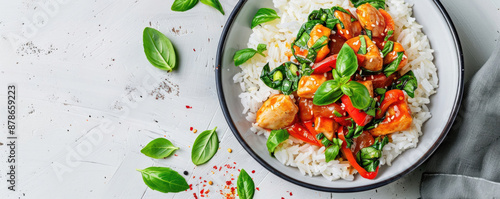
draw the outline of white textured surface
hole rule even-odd
[[[221,0],[227,15],[222,15],[215,10],[202,4],[185,13],[175,13],[170,11],[171,0],[98,0],[94,1],[76,0],[67,0],[47,12],[39,2],[48,2],[30,0],[14,1],[0,0],[0,108],[2,128],[6,130],[6,86],[12,82],[18,86],[18,125],[19,138],[18,149],[18,192],[6,192],[5,175],[6,145],[0,146],[0,198],[193,198],[193,192],[199,193],[202,188],[210,188],[209,198],[221,198],[220,189],[227,192],[223,185],[238,173],[236,169],[225,169],[215,171],[212,167],[227,164],[255,172],[252,176],[260,190],[256,192],[256,198],[373,198],[418,197],[421,168],[396,182],[378,189],[354,194],[332,194],[313,191],[289,183],[268,172],[249,156],[238,143],[226,124],[217,99],[214,76],[214,66],[217,44],[226,19],[237,0]],[[443,0],[459,31],[466,57],[466,71],[473,71],[489,57],[494,40],[498,37],[499,0],[485,0],[479,5],[467,0]],[[167,35],[175,45],[180,59],[179,71],[169,74],[152,67],[145,58],[142,47],[142,29],[150,25]],[[189,171],[188,183],[193,185],[193,190],[176,194],[165,194],[147,189],[135,168],[145,168],[153,165],[168,166],[180,172]],[[217,126],[222,148],[208,164],[196,168],[190,161],[190,146],[198,134],[193,134],[188,128],[193,127],[200,131]],[[152,160],[139,152],[142,147],[154,138],[165,136],[182,149],[166,160]],[[200,175],[205,180],[213,180],[214,186],[198,187]],[[26,37],[20,44],[10,42],[14,35]],[[5,130],[1,130],[0,142],[5,143]],[[67,169],[55,173],[56,166]],[[234,153],[228,153],[226,148],[232,148]],[[186,105],[194,107],[187,110]]]

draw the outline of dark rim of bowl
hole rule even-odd
[[[460,70],[458,80],[458,93],[455,99],[455,103],[450,116],[445,127],[437,140],[427,152],[414,164],[400,173],[390,178],[380,182],[368,185],[348,188],[334,188],[315,185],[298,180],[287,175],[274,168],[256,154],[241,136],[238,130],[237,130],[228,110],[222,87],[223,86],[221,74],[222,58],[228,33],[232,26],[234,20],[244,5],[249,0],[240,0],[235,7],[228,19],[223,30],[218,46],[216,62],[217,66],[215,71],[216,75],[216,83],[219,101],[223,111],[226,120],[230,128],[237,139],[246,151],[259,163],[269,171],[283,179],[300,186],[315,190],[329,192],[359,192],[377,188],[390,183],[411,172],[427,160],[434,152],[443,141],[450,129],[457,115],[462,100],[464,83],[463,81],[464,71],[463,53],[461,48],[461,44],[455,27],[448,14],[439,0],[432,0],[441,12],[447,23],[453,37],[458,55],[458,59]]]

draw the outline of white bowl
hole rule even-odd
[[[297,168],[285,166],[269,155],[265,144],[266,140],[264,136],[258,136],[250,131],[251,123],[247,121],[242,113],[243,107],[238,96],[242,91],[239,85],[234,83],[233,76],[242,70],[234,66],[232,58],[237,50],[245,48],[252,31],[250,27],[251,20],[258,9],[265,7],[272,8],[272,0],[240,0],[231,14],[220,39],[217,57],[216,80],[220,103],[227,121],[236,138],[254,159],[271,172],[284,179],[301,186],[321,191],[336,192],[353,192],[373,189],[388,184],[409,173],[423,163],[437,148],[444,139],[454,120],[461,102],[463,89],[463,58],[459,39],[452,22],[441,4],[438,0],[405,0],[413,5],[413,15],[423,27],[423,31],[428,37],[432,47],[435,51],[435,58],[434,62],[438,69],[439,87],[436,94],[431,97],[431,102],[429,106],[432,116],[423,126],[423,133],[416,148],[405,151],[394,160],[391,166],[381,166],[377,179],[369,180],[356,176],[354,181],[339,180],[331,182],[321,177],[311,177],[301,175]]]

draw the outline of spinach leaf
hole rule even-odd
[[[358,54],[359,54],[363,55],[367,53],[367,46],[366,41],[363,35],[361,35],[360,34],[359,39],[361,43],[360,50],[359,48]]]
[[[184,178],[177,172],[169,168],[163,167],[150,167],[142,170],[137,169],[142,175],[143,180],[147,186],[153,190],[159,191],[165,193],[177,193],[189,189],[189,186]]]
[[[258,10],[253,19],[251,25],[251,29],[252,29],[258,25],[259,25],[263,23],[269,22],[274,20],[280,18],[275,10],[268,8],[262,8]]]
[[[310,38],[310,34],[313,28],[317,25],[324,25],[325,23],[324,21],[320,20],[310,20],[302,25],[302,27],[300,28],[295,40],[291,45],[291,49],[292,53],[298,62],[302,64],[308,64],[312,63],[316,60],[317,54],[317,53],[323,46],[328,44],[322,44],[324,41],[313,47],[310,47],[307,45]],[[307,55],[305,57],[301,55],[297,55],[295,51],[295,46],[299,47],[302,51],[303,50],[307,51]],[[317,44],[318,42],[314,43]]]
[[[219,0],[200,0],[201,2],[202,3],[210,6],[216,9],[222,13],[224,15],[225,15],[224,11],[221,4],[220,4]]]
[[[200,0],[175,0],[171,7],[172,12],[173,11],[177,11],[182,12],[192,9],[199,1]]]
[[[319,87],[315,93],[313,100],[313,104],[316,105],[320,106],[332,104],[342,97],[343,93],[341,89],[340,79],[336,79],[332,80],[329,80],[325,82]]]
[[[350,92],[344,94],[348,95],[354,107],[361,110],[365,109],[370,106],[372,98],[370,96],[368,89],[362,84],[354,81],[350,81],[342,86],[342,90],[350,90]]]
[[[333,30],[334,29],[336,24],[341,23],[341,21],[335,17],[332,10],[330,9],[324,9],[320,8],[322,9],[312,11],[309,15],[308,18],[309,21],[323,21],[323,23],[325,26],[326,27]]]
[[[236,52],[233,58],[236,67],[244,63],[253,57],[258,53],[264,56],[266,56],[262,53],[267,50],[267,45],[265,44],[260,44],[257,46],[257,50],[250,48],[243,49]]]
[[[252,199],[254,195],[255,190],[255,186],[253,181],[252,179],[247,172],[243,169],[241,169],[240,174],[238,177],[237,182],[237,191],[240,199]]]
[[[146,27],[143,32],[143,41],[144,51],[149,62],[154,66],[160,69],[170,72],[176,68],[177,62],[176,53],[174,48],[171,42],[165,35],[158,31],[150,27]]]
[[[388,31],[387,35],[384,40],[384,41],[388,41],[391,36],[392,36],[394,32],[395,31],[392,30]]]
[[[336,69],[338,73],[341,77],[349,77],[353,75],[356,71],[358,68],[358,63],[356,55],[354,51],[349,45],[345,44],[344,44],[339,53],[337,59],[336,65]]]
[[[279,144],[285,141],[289,138],[289,134],[287,130],[285,129],[282,129],[278,130],[272,130],[268,139],[266,143],[267,148],[271,155],[273,156],[275,155],[273,155],[276,148]]]
[[[219,146],[219,142],[218,137],[216,131],[217,127],[216,127],[212,130],[207,130],[201,133],[196,139],[193,145],[192,150],[191,156],[192,162],[196,165],[200,165],[204,164],[210,160],[215,154],[217,151]]]
[[[386,54],[388,54],[393,51],[394,43],[393,41],[388,41],[384,46],[384,47],[382,51],[382,53],[384,57],[388,55]]]
[[[357,161],[366,171],[371,172],[376,171],[376,169],[379,165],[379,159],[382,155],[382,148],[389,142],[388,139],[388,135],[383,138],[379,136],[380,137],[376,138],[374,144],[368,147],[366,147],[360,150],[356,155],[356,159]]]
[[[404,54],[403,52],[397,52],[398,56],[396,60],[395,60],[385,67],[383,71],[384,71],[385,75],[388,77],[395,72],[396,72],[403,58]]]
[[[158,138],[148,143],[141,151],[141,153],[142,153],[149,157],[157,159],[162,159],[171,156],[175,151],[179,149],[179,147],[175,147],[170,141],[164,138]]]
[[[375,117],[376,113],[376,107],[377,101],[375,101],[372,97],[371,100],[370,106],[365,109],[363,109],[364,112],[369,115]]]
[[[284,95],[289,95],[298,89],[298,84],[302,76],[312,74],[312,69],[308,65],[304,65],[300,68],[292,62],[287,62],[272,70],[274,71],[270,71],[269,64],[267,64],[263,67],[260,78],[267,86],[273,89],[281,91]]]
[[[385,0],[350,0],[352,4],[356,7],[357,7],[364,4],[369,3],[374,7],[377,9],[385,9]]]
[[[325,151],[325,161],[328,162],[335,159],[338,155],[342,145],[343,141],[337,138],[333,138],[332,141],[332,145],[328,147]]]
[[[391,89],[395,89],[404,90],[408,95],[409,96],[413,98],[414,96],[414,92],[418,87],[418,82],[412,71],[407,72],[407,73],[392,84]]]
[[[348,133],[345,136],[345,140],[348,148],[350,148],[353,143],[353,138],[356,138],[360,136],[363,132],[364,126],[360,126],[356,124],[352,118],[349,118],[350,122],[351,120],[352,125],[347,128],[348,129]]]

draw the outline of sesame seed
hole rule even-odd
[[[370,25],[373,27],[375,27],[375,24]]]
[[[372,74],[371,77],[372,81],[374,78]]]
[[[366,77],[365,78],[364,76],[363,81],[366,81]]]
[[[379,21],[376,21],[376,25],[379,25]]]
[[[346,30],[346,34],[349,34],[349,30]]]
[[[362,75],[363,70],[360,70],[360,75]]]

